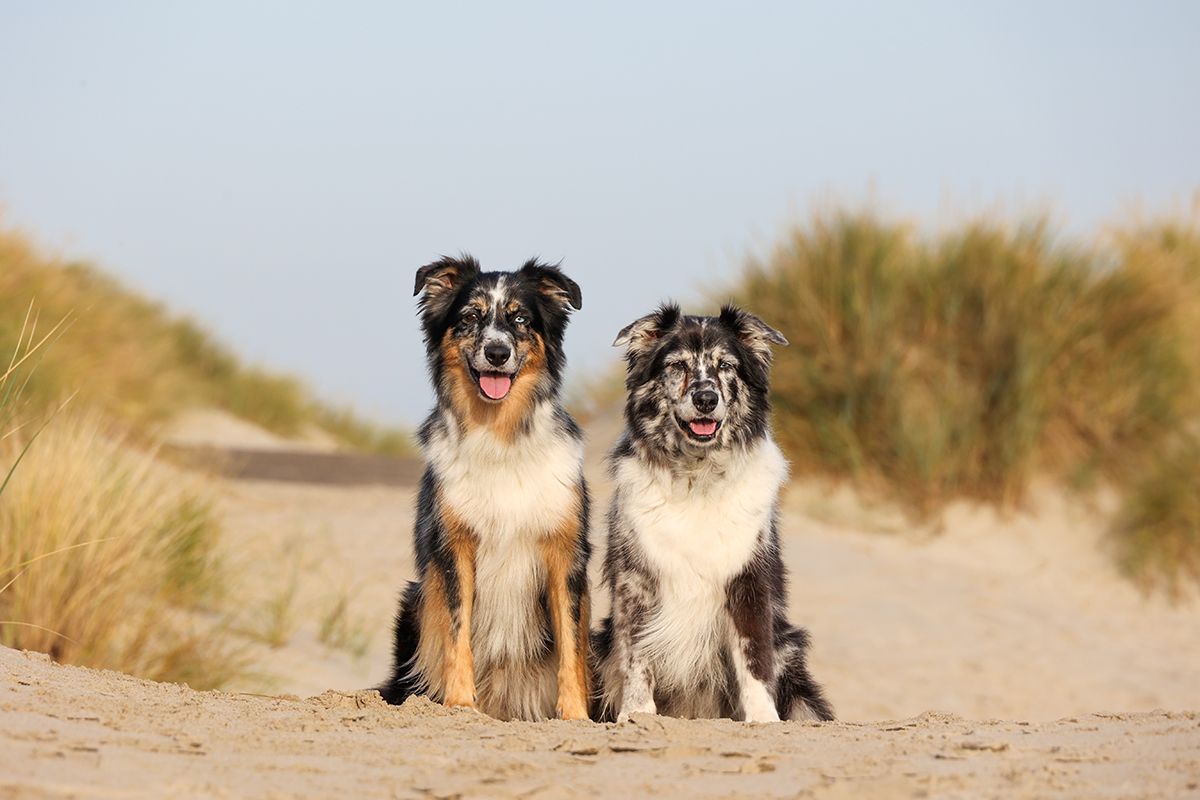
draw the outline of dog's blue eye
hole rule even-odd
[[[723,361],[718,364],[720,370],[725,371],[729,371],[734,369],[736,365],[732,362],[728,361]]]
[[[529,317],[523,314],[517,314],[513,319],[514,324],[521,325],[527,325],[529,322]]]

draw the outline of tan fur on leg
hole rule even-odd
[[[547,594],[558,659],[558,691],[557,710],[560,718],[567,720],[588,719],[588,678],[586,660],[587,642],[585,605],[587,601],[586,592],[580,599],[581,622],[577,627],[572,614],[568,578],[578,544],[578,523],[573,519],[560,532],[544,540],[542,549],[547,569]]]
[[[451,619],[452,641],[448,641],[445,662],[445,705],[475,708],[476,693],[473,652],[471,647],[472,617],[475,589],[474,585],[476,540],[474,534],[451,516],[443,514],[443,519],[449,544],[454,556],[455,569],[458,577],[459,601],[457,624]]]

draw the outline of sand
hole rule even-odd
[[[813,632],[812,666],[840,713],[838,723],[761,725],[639,717],[624,725],[504,723],[415,700],[398,709],[365,690],[387,674],[390,620],[398,590],[412,574],[411,536],[413,489],[240,482],[223,486],[219,507],[228,531],[224,545],[249,608],[291,586],[296,623],[285,646],[254,645],[255,670],[268,676],[216,693],[150,683],[117,674],[55,665],[41,656],[0,649],[0,797],[92,796],[101,797],[569,797],[578,796],[793,797],[1200,797],[1200,614],[1194,603],[1177,606],[1142,594],[1114,570],[1103,539],[1111,502],[1085,504],[1044,488],[1023,509],[1006,515],[965,505],[950,508],[938,532],[828,486],[799,481],[787,496],[781,532],[792,578],[791,615]],[[365,634],[365,649],[357,654],[319,642],[316,620],[339,596],[348,598],[349,617]],[[598,525],[608,492],[594,465]]]
[[[501,723],[469,711],[451,711],[416,697],[399,708],[384,705],[375,692],[327,693],[307,699],[196,691],[112,673],[55,665],[43,656],[0,649],[0,797],[398,797],[402,798],[652,796],[675,797],[1012,797],[1162,798],[1195,795],[1200,785],[1200,713],[1161,712],[1079,716],[1054,722],[972,721],[941,712],[889,722],[749,725],[725,721],[686,721],[639,715],[619,726],[575,722]]]

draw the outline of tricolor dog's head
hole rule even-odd
[[[419,307],[431,370],[440,394],[465,411],[484,412],[490,406],[527,405],[536,399],[551,396],[558,388],[564,363],[562,343],[570,309],[582,308],[580,287],[557,268],[532,259],[513,272],[482,272],[477,260],[465,255],[458,258],[444,257],[417,270],[414,295],[421,295]]]
[[[772,345],[787,345],[785,337],[753,314],[726,305],[717,317],[684,316],[677,305],[666,304],[651,314],[637,320],[622,330],[613,345],[626,347],[628,396],[625,417],[634,441],[668,455],[679,451],[699,454],[707,450],[747,444],[764,435],[767,429],[769,379]]]

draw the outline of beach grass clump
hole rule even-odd
[[[1186,436],[1171,445],[1133,485],[1126,495],[1113,527],[1121,567],[1132,577],[1150,589],[1160,585],[1171,595],[1179,596],[1186,586],[1195,586],[1200,580],[1200,441],[1194,436]]]
[[[934,511],[952,499],[966,497],[1002,503],[1018,502],[1036,475],[1086,483],[1101,478],[1123,484],[1143,470],[1173,435],[1197,416],[1200,383],[1193,319],[1196,288],[1177,254],[1197,243],[1177,228],[1171,240],[1153,225],[1114,236],[1115,246],[1087,246],[1062,239],[1042,218],[1018,226],[980,219],[934,235],[866,212],[833,212],[792,229],[769,257],[751,262],[732,298],[776,325],[792,343],[777,352],[773,391],[775,429],[797,472],[852,479],[878,489],[921,514]]]
[[[237,676],[243,664],[216,611],[225,590],[224,572],[216,550],[219,531],[208,492],[200,479],[167,468],[150,453],[136,448],[96,412],[65,410],[42,427],[13,429],[11,416],[5,421],[9,434],[0,445],[0,469],[11,476],[0,499],[0,645],[45,652],[60,662],[112,669],[155,680],[187,682],[197,688],[214,688]]]

